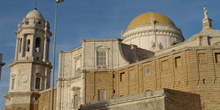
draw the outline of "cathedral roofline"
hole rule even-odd
[[[185,47],[181,49],[177,50],[172,50],[174,51],[169,52],[159,55],[143,60],[133,63],[126,65],[126,66],[115,69],[115,71],[119,71],[123,69],[124,69],[138,65],[140,65],[151,61],[156,60],[160,58],[166,57],[172,55],[177,54],[184,51],[193,50],[201,50],[216,49],[220,49],[220,47],[216,45],[217,46],[210,46],[212,47],[208,46],[203,46],[189,47]],[[86,70],[89,71],[93,71],[91,70]],[[97,71],[96,69],[95,71]],[[112,71],[114,71],[113,69]]]
[[[89,40],[91,39],[83,40],[80,42],[101,42],[114,41],[121,41],[123,40],[118,38],[116,39],[93,39]]]
[[[63,51],[58,51],[59,55],[61,53],[68,53],[76,51],[81,49],[83,47],[81,46],[76,48],[75,48],[71,50]]]
[[[196,34],[189,38],[186,42],[189,41],[195,40],[197,38],[201,36],[205,37],[203,36],[215,37],[219,37],[220,35],[220,30],[204,30]]]

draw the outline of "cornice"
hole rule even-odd
[[[52,66],[50,62],[34,61],[33,60],[27,61],[28,60],[23,61],[17,60],[18,61],[14,61],[14,62],[8,65],[11,67],[17,64],[27,63],[38,64],[48,66],[52,68]]]
[[[23,95],[21,96],[29,96],[33,94],[34,93],[36,94],[36,92],[9,92],[8,94],[3,95],[3,97],[8,98],[10,97],[19,95],[19,96]]]
[[[151,29],[147,30],[142,30],[134,32],[129,32],[128,34],[124,33],[124,35],[122,37],[123,40],[130,37],[139,37],[145,35],[150,35],[148,36],[152,35],[157,34],[157,35],[170,36],[170,35],[174,37],[179,37],[183,39],[184,41],[184,38],[181,33],[179,33],[169,30],[154,29]]]
[[[77,79],[81,77],[80,73],[79,75],[73,77],[65,78],[58,78],[56,79],[57,83],[59,81],[69,81]]]
[[[122,39],[118,39],[120,38],[116,39],[94,39],[88,40],[84,40],[80,41],[83,43],[84,42],[102,42],[115,41],[122,41]]]

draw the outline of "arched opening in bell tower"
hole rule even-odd
[[[40,47],[41,39],[40,38],[36,38],[36,39],[35,52],[40,52]]]
[[[29,53],[30,49],[30,40],[29,39],[27,40],[26,51],[28,51]]]
[[[22,46],[21,48],[22,44],[22,39],[23,38],[19,39],[19,53],[21,53],[21,50]]]

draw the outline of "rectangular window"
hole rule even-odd
[[[35,85],[35,89],[40,89],[40,78],[38,76],[36,79]]]
[[[12,86],[11,88],[13,91],[14,87],[15,79],[13,77],[12,82]]]
[[[123,72],[124,73],[120,73],[120,82],[124,81],[125,79],[125,73]]]
[[[220,63],[220,53],[215,53],[215,57],[216,63]]]
[[[99,93],[99,101],[105,100],[106,98],[105,94],[105,90],[99,90],[98,95]]]
[[[181,65],[181,57],[179,56],[177,57],[175,57],[175,67],[180,67]]]
[[[145,76],[147,76],[151,74],[151,70],[150,66],[145,66]]]
[[[78,108],[78,99],[79,99],[77,94],[75,95],[74,96],[74,107],[77,108]]]
[[[106,52],[102,51],[97,51],[97,65],[106,65]]]

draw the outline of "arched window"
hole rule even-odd
[[[36,40],[35,48],[35,52],[40,52],[40,46],[41,40],[42,39],[38,38]]]

